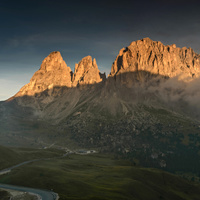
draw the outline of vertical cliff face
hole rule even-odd
[[[166,46],[159,42],[153,41],[148,38],[144,38],[144,39],[132,42],[128,47],[120,50],[119,54],[113,64],[111,70],[110,76],[114,76],[119,75],[123,73],[129,72],[138,73],[139,71],[143,71],[148,72],[155,75],[159,75],[169,77],[174,77],[178,75],[182,75],[182,78],[189,77],[198,77],[200,74],[200,55],[196,54],[191,48],[182,47],[184,48],[177,48],[175,44]]]
[[[100,76],[100,72],[97,65],[95,57],[92,61],[92,57],[90,56],[86,56],[88,57],[84,57],[79,63],[75,65],[75,69],[72,80],[73,86],[81,85],[86,84],[91,84],[98,83],[102,81],[102,78]]]
[[[56,51],[57,52],[53,52],[48,56],[44,59],[39,70],[34,74],[29,83],[24,86],[20,90],[15,96],[15,97],[27,95],[28,96],[33,96],[36,94],[38,94],[47,90],[50,91],[54,87],[60,86],[63,87],[71,87],[71,76],[72,72],[70,68],[66,64],[61,55],[60,52]]]

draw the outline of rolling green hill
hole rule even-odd
[[[27,161],[35,159],[48,158],[56,157],[61,156],[64,152],[60,150],[52,149],[44,149],[18,148],[10,148],[2,146],[0,146],[0,169],[4,169],[20,163],[24,161]]]
[[[22,156],[20,155],[21,154],[11,149],[6,147],[0,146],[0,169],[3,169],[7,167],[11,166],[20,162],[23,160]]]
[[[108,200],[171,200],[198,200],[200,197],[200,185],[189,182],[179,177],[163,171],[155,169],[134,167],[130,162],[122,160],[116,160],[112,156],[104,154],[95,154],[91,155],[70,155],[67,157],[59,159],[37,162],[24,166],[12,171],[11,173],[0,177],[0,182],[3,183],[13,184],[51,190],[58,193],[60,197],[60,200],[76,199],[77,200],[95,199]]]

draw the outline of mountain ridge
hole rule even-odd
[[[146,71],[156,75],[160,75],[165,76],[171,78],[178,76],[180,80],[185,80],[200,76],[200,55],[196,53],[190,48],[182,47],[184,48],[178,48],[175,44],[169,45],[164,45],[159,41],[154,41],[149,38],[143,38],[145,39],[138,40],[133,42],[127,47],[120,50],[118,55],[111,68],[111,72],[109,76],[114,76],[119,75],[125,72],[129,72]],[[123,84],[124,81],[126,85],[132,85],[129,83],[133,82],[133,77],[125,77],[125,80],[118,80]],[[120,76],[117,77],[120,79]]]
[[[51,97],[51,94],[53,87],[75,87],[78,85],[97,83],[102,81],[102,76],[99,71],[95,58],[92,62],[92,57],[90,56],[85,57],[79,62],[80,63],[75,65],[75,70],[73,74],[72,70],[67,65],[58,51],[57,51],[50,53],[43,61],[39,70],[35,72],[29,83],[22,87],[19,92],[15,95],[14,94],[14,98],[17,97],[28,95],[29,96],[34,96],[34,95],[42,92],[48,89],[48,93]]]
[[[191,76],[194,69],[193,60],[190,63],[184,56],[180,58],[178,53],[177,58],[185,60],[186,76],[189,71],[189,80],[187,77],[183,79],[178,74],[180,67],[178,65],[178,71],[171,71],[173,67],[168,70],[171,74],[156,72],[154,70],[156,65],[154,60],[155,56],[153,52],[147,56],[145,56],[147,42],[138,41],[139,47],[143,50],[138,49],[141,55],[140,59],[133,61],[134,56],[131,51],[138,53],[134,49],[121,52],[121,59],[118,55],[112,67],[113,71],[107,79],[103,79],[99,71],[95,60],[88,56],[82,59],[76,66],[73,75],[62,59],[50,58],[53,56],[62,56],[58,52],[50,56],[42,64],[42,68],[35,74],[41,76],[40,72],[43,72],[42,80],[48,79],[45,84],[39,88],[41,80],[35,81],[32,79],[33,94],[28,94],[30,83],[22,96],[15,96],[9,101],[0,104],[0,115],[1,133],[4,138],[2,142],[9,141],[12,145],[23,139],[24,143],[38,146],[47,142],[54,143],[63,146],[74,144],[83,148],[95,148],[102,152],[111,152],[126,157],[134,162],[138,161],[143,166],[163,168],[170,170],[182,170],[191,169],[196,173],[199,169],[200,165],[199,161],[200,117],[200,108],[199,104],[200,98],[198,71],[196,69],[196,76]],[[193,59],[199,59],[199,55],[190,50],[188,54]],[[149,57],[150,68],[141,68],[142,64],[147,63]],[[166,48],[166,55],[171,55],[170,50],[175,57],[174,51]],[[49,88],[53,81],[55,83],[61,81],[62,85],[56,84]],[[70,76],[67,83],[64,77],[67,73]],[[54,77],[58,74],[62,74],[61,79]],[[150,40],[150,44],[159,44]],[[132,43],[131,48],[137,43]],[[54,62],[54,65],[47,65]],[[186,65],[191,64],[189,68]],[[173,45],[171,48],[176,49]],[[151,53],[151,45],[149,51]],[[38,91],[42,88],[42,92]],[[187,163],[183,164],[187,159]],[[138,68],[135,67],[137,63]]]
[[[123,77],[123,81],[119,75],[126,72],[147,71],[154,75],[160,75],[172,78],[177,76],[182,80],[186,80],[199,77],[200,75],[200,55],[196,53],[190,48],[182,47],[184,48],[177,48],[175,44],[169,45],[164,45],[160,42],[153,41],[149,37],[132,42],[128,47],[121,49],[112,66],[109,77],[116,77],[118,74],[118,80],[123,84],[131,86],[135,83],[135,80],[142,80],[144,74],[140,74],[136,77]],[[26,95],[32,96],[36,93],[40,93],[49,88],[49,93],[51,93],[51,89],[58,86],[75,87],[79,85],[98,83],[106,80],[106,75],[99,72],[95,57],[92,61],[92,56],[85,56],[77,65],[76,63],[74,73],[67,65],[58,51],[56,51],[49,54],[43,61],[39,70],[34,74],[29,83],[22,87],[18,93],[14,97]]]

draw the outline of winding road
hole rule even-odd
[[[43,160],[45,159],[36,159],[34,160],[26,161],[21,163],[8,168],[1,170],[0,171],[0,175],[3,174],[8,173],[13,169],[21,166],[27,164],[38,161]]]
[[[0,188],[5,189],[9,189],[23,192],[32,193],[40,197],[40,200],[58,200],[59,198],[58,194],[51,191],[45,190],[47,191],[33,188],[29,188],[20,186],[9,185],[5,184],[0,184]],[[14,166],[1,170],[0,171],[0,175],[8,173],[13,169],[21,166],[27,164],[38,161],[51,159],[53,158],[45,158],[43,159],[36,159],[28,161],[23,162]],[[60,157],[64,157],[68,154],[64,154],[63,156],[58,156]]]
[[[53,192],[37,189],[24,187],[11,185],[1,184],[0,183],[0,188],[4,189],[8,189],[24,192],[35,194],[40,197],[40,200],[57,200],[58,198],[58,194],[57,194]]]

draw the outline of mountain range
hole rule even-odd
[[[74,73],[67,65],[58,51],[53,52],[44,59],[39,70],[34,74],[29,83],[22,87],[18,93],[6,101],[0,103],[0,133],[1,139],[0,144],[14,146],[44,146],[48,144],[78,148],[94,148],[102,152],[110,152],[129,159],[136,165],[161,168],[171,171],[188,171],[198,173],[200,165],[199,152],[200,142],[200,92],[199,88],[200,78],[200,55],[196,53],[190,48],[179,48],[174,45],[164,45],[160,42],[154,41],[148,38],[132,42],[128,47],[121,49],[112,66],[110,74],[107,76],[99,71],[97,61],[90,56],[83,58],[75,67]]]

